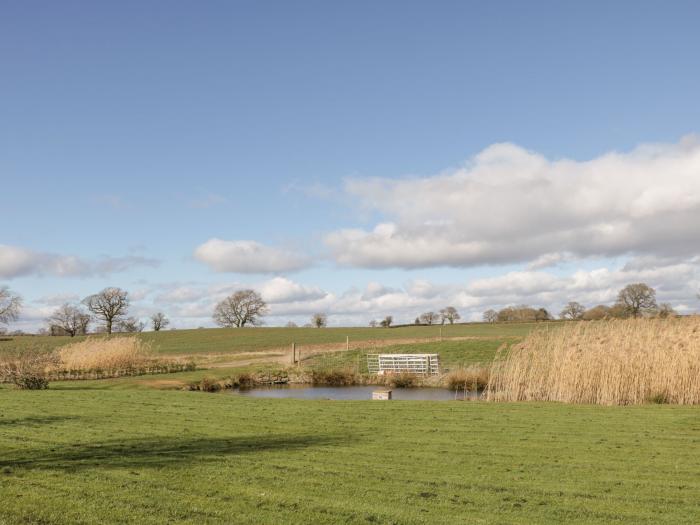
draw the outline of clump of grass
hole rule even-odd
[[[461,391],[471,391],[476,392],[484,390],[488,386],[489,378],[489,369],[485,367],[472,366],[467,368],[461,368],[450,372],[445,376],[444,381],[447,387],[452,390]]]
[[[358,380],[356,373],[352,370],[338,369],[333,369],[331,370],[313,370],[311,374],[311,380],[312,384],[317,385],[342,386],[348,386],[356,384]]]
[[[200,387],[199,390],[207,392],[218,392],[222,390],[222,386],[218,380],[214,378],[209,377],[205,377],[199,382]]]
[[[235,382],[239,387],[244,388],[252,388],[256,383],[255,377],[251,373],[243,372],[238,375]]]
[[[419,378],[415,374],[407,373],[399,373],[388,376],[389,383],[391,387],[398,388],[410,388],[418,386]]]
[[[515,346],[501,358],[497,357],[492,366],[487,399],[501,401],[535,400],[610,405],[624,405],[660,402],[679,404],[700,404],[700,317],[673,319],[634,319],[571,323],[554,329],[535,330],[520,344]]]
[[[669,397],[666,393],[662,392],[658,392],[651,395],[646,399],[647,402],[653,404],[669,404]]]

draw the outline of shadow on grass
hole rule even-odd
[[[295,450],[310,447],[332,446],[348,442],[350,438],[346,436],[302,435],[284,435],[280,436],[251,436],[212,438],[165,437],[125,440],[114,440],[92,444],[77,444],[45,449],[24,450],[21,457],[0,458],[0,467],[10,467],[36,469],[63,469],[70,470],[102,468],[147,468],[171,466],[184,466],[194,463],[218,461],[227,456],[278,450]]]
[[[36,417],[14,418],[4,418],[0,417],[0,427],[21,426],[33,426],[46,425],[68,421],[73,421],[83,419],[79,416],[40,416]]]

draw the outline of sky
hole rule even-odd
[[[588,306],[613,303],[618,290],[628,283],[645,282],[657,289],[658,298],[686,314],[700,310],[700,84],[699,3],[690,1],[378,2],[186,1],[54,2],[0,0],[0,283],[24,297],[23,315],[10,328],[37,331],[56,307],[114,285],[131,292],[131,314],[144,319],[158,310],[167,313],[176,329],[212,325],[212,307],[225,296],[245,287],[257,290],[270,305],[267,325],[305,324],[314,312],[328,313],[330,326],[361,325],[390,314],[401,324],[424,312],[454,305],[465,320],[478,320],[485,309],[524,303],[557,312],[571,299]]]

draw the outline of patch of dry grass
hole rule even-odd
[[[569,323],[556,329],[536,330],[504,355],[497,357],[492,366],[487,399],[497,401],[554,401],[608,405],[627,405],[654,402],[665,402],[677,404],[700,404],[700,317],[673,319],[635,319]]]
[[[63,368],[71,370],[82,370],[132,368],[141,367],[153,361],[154,357],[150,343],[147,343],[136,337],[116,337],[112,338],[91,338],[59,348],[57,352]]]
[[[474,392],[483,390],[487,387],[489,380],[489,368],[480,366],[468,366],[470,367],[456,369],[446,374],[444,381],[445,385],[451,390],[468,391]]]

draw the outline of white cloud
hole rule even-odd
[[[577,258],[616,256],[624,254],[689,256],[699,254],[700,240],[700,137],[686,137],[677,144],[645,145],[627,153],[609,153],[588,161],[553,160],[511,144],[496,144],[479,153],[463,168],[431,177],[400,179],[353,179],[346,182],[346,192],[357,199],[363,209],[379,213],[385,219],[371,229],[343,229],[329,233],[325,241],[336,261],[343,265],[376,268],[400,267],[407,268],[446,266],[462,267],[489,264],[531,262],[531,270]]]
[[[324,298],[328,293],[315,286],[308,286],[296,283],[286,278],[280,277],[276,277],[256,287],[265,301],[272,304],[305,301],[311,301]]]
[[[181,328],[213,325],[211,314],[216,303],[237,290],[251,288],[259,291],[271,308],[264,321],[269,325],[284,325],[289,319],[301,324],[307,323],[314,312],[326,312],[332,326],[366,325],[370,320],[392,315],[397,323],[410,323],[419,314],[429,310],[437,311],[446,306],[456,306],[464,320],[480,320],[483,310],[517,304],[541,306],[556,314],[567,301],[576,300],[589,307],[598,304],[612,304],[621,288],[632,282],[646,282],[657,290],[659,302],[669,302],[681,312],[691,313],[700,307],[696,294],[700,289],[700,259],[666,261],[661,259],[644,258],[626,262],[619,268],[579,269],[563,275],[541,270],[514,271],[461,283],[437,284],[424,279],[410,281],[399,287],[389,287],[377,281],[370,281],[363,287],[350,287],[344,291],[335,292],[310,284],[299,283],[282,276],[252,283],[232,282],[209,284],[188,282],[163,284],[133,295],[132,313],[146,315],[155,311],[163,311],[173,320],[172,326]],[[44,320],[59,303],[80,298],[66,295],[44,297],[35,301],[28,301],[19,322],[12,324],[14,328],[35,329],[45,324]]]
[[[0,245],[0,278],[8,279],[30,275],[48,275],[58,277],[88,277],[96,275],[105,276],[115,273],[122,272],[137,266],[148,266],[155,267],[160,263],[156,260],[137,256],[111,257],[102,257],[95,260],[91,260],[75,256],[33,251],[22,247],[4,245]]]
[[[294,252],[264,245],[254,241],[244,240],[230,241],[213,238],[196,248],[194,255],[196,259],[206,264],[215,271],[220,272],[255,273],[276,273],[299,270],[310,265],[309,258]]]

